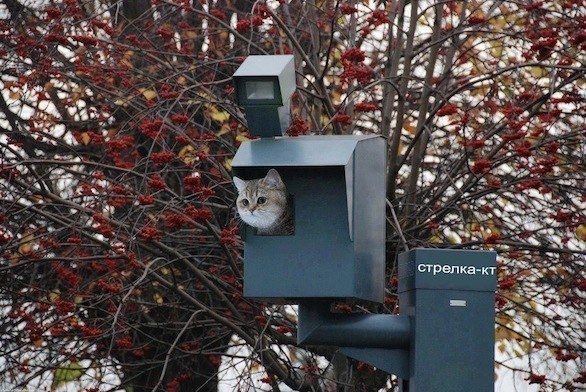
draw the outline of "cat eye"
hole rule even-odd
[[[262,204],[266,203],[267,199],[264,197],[259,197],[257,200],[257,204]]]
[[[245,205],[245,207],[249,205],[249,200],[247,199],[243,199],[241,202],[244,207]]]

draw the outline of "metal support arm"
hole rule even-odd
[[[411,321],[408,316],[383,314],[339,314],[330,312],[329,301],[302,301],[299,306],[298,334],[297,338],[298,344],[313,345],[328,345],[340,347],[340,351],[346,355],[367,363],[403,378],[407,378],[409,374],[408,358],[411,335]]]
[[[383,314],[346,314],[330,313],[328,302],[312,301],[310,302],[302,302],[299,306],[299,312],[298,343],[314,345],[330,345],[343,347],[402,348],[409,348],[411,322],[408,316]]]

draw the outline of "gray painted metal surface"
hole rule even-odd
[[[400,388],[401,392],[488,392],[494,390],[494,292],[496,288],[496,253],[488,251],[451,250],[439,249],[418,249],[399,255],[399,302],[402,315],[338,314],[331,314],[328,302],[316,300],[302,301],[299,306],[298,342],[303,344],[339,345],[341,353],[370,364],[401,378]]]
[[[410,343],[410,331],[411,327],[409,317],[401,315],[377,314],[355,314],[333,313],[329,312],[329,302],[324,305],[317,302],[302,301],[299,306],[299,314],[298,343],[312,345],[328,345],[362,347],[383,347],[408,348]]]
[[[404,380],[408,380],[410,372],[409,367],[409,349],[403,349],[376,348],[368,347],[340,347],[340,351],[347,356],[371,365],[390,374],[392,374]]]
[[[284,106],[265,107],[261,106],[244,106],[249,132],[252,136],[267,137],[281,136],[285,134],[290,122],[290,111],[289,105]]]
[[[233,77],[237,100],[240,105],[244,107],[250,134],[255,136],[270,137],[284,135],[290,123],[290,99],[296,88],[294,61],[293,55],[259,55],[255,56],[248,56],[234,74]],[[254,89],[265,85],[261,94],[255,94]]]
[[[496,253],[491,251],[449,250],[441,249],[418,249],[399,255],[399,301],[401,313],[412,318],[409,390],[431,392],[488,392],[494,390],[494,312],[496,281]]]
[[[417,249],[399,255],[399,301],[402,315],[375,315],[331,314],[328,303],[332,299],[352,299],[383,302],[385,275],[385,168],[386,144],[383,138],[368,136],[312,136],[308,137],[260,139],[242,144],[232,162],[235,174],[244,179],[261,178],[271,167],[278,170],[294,201],[295,233],[290,236],[260,236],[250,227],[245,228],[244,267],[244,295],[276,302],[300,302],[298,341],[303,344],[337,345],[344,354],[368,363],[402,378],[401,387],[402,392],[486,392],[494,390],[494,304],[496,284],[496,252],[435,249]]]
[[[295,220],[295,233],[291,236],[258,236],[253,228],[246,227],[244,255],[244,294],[248,297],[262,298],[282,302],[305,298],[348,298],[377,302],[382,302],[384,295],[385,208],[385,160],[386,144],[383,138],[370,136],[310,136],[306,137],[261,139],[242,144],[232,162],[234,173],[241,178],[248,179],[263,177],[271,167],[277,169],[294,200]]]
[[[241,65],[233,75],[239,104],[244,106],[249,105],[258,105],[281,106],[288,102],[296,87],[294,63],[294,55],[252,55],[247,57]],[[260,81],[269,81],[273,83],[276,89],[277,97],[273,100],[248,100],[246,96],[246,87],[244,83],[251,80]]]

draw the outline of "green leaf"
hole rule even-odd
[[[73,362],[63,365],[62,367],[55,369],[54,374],[53,383],[58,385],[67,382],[78,380],[83,374],[83,367],[77,362]]]

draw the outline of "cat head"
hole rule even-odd
[[[270,169],[264,178],[249,180],[243,180],[237,177],[232,178],[238,191],[237,208],[239,215],[243,221],[253,227],[261,229],[267,229],[272,227],[284,213],[287,207],[287,193],[286,188],[278,172],[274,169]]]

